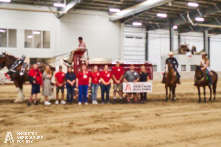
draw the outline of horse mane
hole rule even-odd
[[[17,58],[16,57],[5,52],[3,53],[6,57],[7,56],[13,59],[14,60],[19,59]]]

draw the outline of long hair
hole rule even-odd
[[[43,71],[47,74],[52,74],[52,73],[51,69],[49,65],[46,65],[45,67],[45,71]],[[47,67],[49,67],[49,70],[47,70]]]
[[[208,57],[204,55],[202,59],[203,60],[206,65],[209,60]]]

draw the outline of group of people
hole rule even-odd
[[[108,65],[104,65],[104,69],[101,71],[99,71],[97,66],[93,66],[93,71],[88,71],[86,65],[82,65],[81,70],[77,75],[74,74],[72,66],[68,66],[67,73],[62,72],[62,66],[59,66],[59,71],[55,75],[56,95],[56,99],[55,104],[59,104],[59,94],[61,91],[61,99],[60,103],[63,104],[69,103],[73,103],[74,98],[74,89],[78,87],[78,106],[83,104],[88,105],[88,89],[91,89],[92,104],[98,104],[97,99],[97,93],[99,86],[101,89],[101,102],[102,104],[106,103],[109,104],[110,90],[112,82],[113,80],[113,90],[114,88],[113,99],[116,100],[117,98],[117,94],[119,95],[121,100],[123,97],[123,82],[146,82],[149,80],[149,76],[146,70],[145,66],[141,66],[140,71],[135,71],[135,66],[130,64],[130,70],[125,73],[124,72],[123,68],[118,61],[114,67],[113,66],[110,72]],[[38,64],[34,64],[32,70],[31,68],[29,72],[30,82],[32,86],[31,95],[28,105],[29,107],[31,104],[34,96],[34,105],[37,105],[37,96],[40,92],[40,88],[42,84],[42,94],[45,98],[44,105],[51,105],[48,97],[52,95],[53,91],[51,85],[52,72],[49,65],[46,66],[43,75],[38,68]],[[126,99],[128,103],[132,98],[136,101],[138,101],[138,93],[133,93],[131,94],[126,94]],[[147,97],[147,93],[141,93],[140,97],[142,101],[146,101]],[[67,96],[65,102],[64,94],[65,86],[67,90]]]
[[[105,65],[103,70],[99,71],[97,66],[94,66],[92,72],[89,72],[86,65],[82,65],[81,70],[77,75],[74,74],[72,66],[73,56],[73,52],[68,60],[64,60],[64,63],[68,66],[67,73],[62,72],[62,66],[59,66],[59,71],[55,74],[56,94],[56,99],[55,104],[59,104],[59,93],[61,90],[61,104],[72,103],[74,94],[74,89],[78,87],[78,103],[80,106],[83,102],[86,106],[88,103],[88,89],[91,88],[91,94],[93,104],[98,104],[97,99],[97,91],[100,85],[101,91],[101,97],[102,103],[109,103],[109,96],[112,80],[113,82],[113,90],[114,88],[113,98],[116,99],[117,92],[122,100],[123,96],[123,82],[146,82],[149,80],[149,76],[146,70],[145,66],[141,66],[139,72],[134,70],[134,65],[130,65],[130,70],[125,73],[119,62],[116,63],[116,66],[112,67],[112,69],[110,72],[108,65]],[[50,66],[46,66],[43,75],[40,71],[37,64],[34,64],[32,69],[29,72],[30,81],[32,86],[31,96],[28,105],[31,105],[33,97],[34,95],[34,104],[37,105],[37,94],[40,93],[40,85],[42,85],[42,93],[45,98],[44,105],[52,105],[47,98],[52,95],[51,80],[52,76],[52,72]],[[174,56],[173,52],[169,52],[169,58],[166,59],[166,65],[170,63],[174,69],[178,78],[177,79],[177,83],[180,84],[180,75],[177,69],[179,65],[178,62]],[[202,68],[200,69],[207,73],[210,83],[213,84],[210,76],[209,61],[206,53],[203,53],[202,58],[201,64]],[[129,103],[133,96],[134,101],[138,101],[138,93],[132,93],[130,94],[126,94],[126,99]],[[82,37],[78,37],[79,45],[77,50],[86,49],[86,45],[83,41]],[[142,101],[145,101],[147,97],[146,93],[141,93],[140,97]],[[64,95],[64,90],[66,86],[67,92],[67,98],[65,102]],[[165,83],[165,77],[166,73],[164,73],[162,83]],[[106,94],[106,100],[104,99]]]

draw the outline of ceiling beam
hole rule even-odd
[[[60,18],[63,16],[71,9],[78,3],[80,3],[81,0],[72,0],[65,6],[67,7],[62,8],[58,8],[59,11],[62,11],[62,13],[58,14],[57,17]]]
[[[163,5],[171,1],[172,0],[148,0],[128,8],[116,13],[111,15],[110,18],[111,21],[115,21],[120,20],[127,17],[131,16],[149,9]]]

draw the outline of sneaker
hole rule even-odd
[[[114,97],[113,99],[116,100],[118,98]]]
[[[81,105],[83,103],[79,102],[78,101],[78,105]]]
[[[29,102],[28,101],[27,106],[31,106],[31,103]]]
[[[61,104],[65,105],[63,104],[66,104],[66,101],[62,100],[61,103]]]
[[[124,98],[120,97],[120,101],[121,100]]]
[[[86,102],[83,104],[88,105],[88,103]]]
[[[57,101],[56,99],[55,104],[58,105],[59,103],[58,99]]]
[[[44,105],[50,105],[52,104],[48,101],[46,101],[45,100]]]
[[[95,99],[94,101],[93,99],[92,104],[98,104],[98,103]]]

